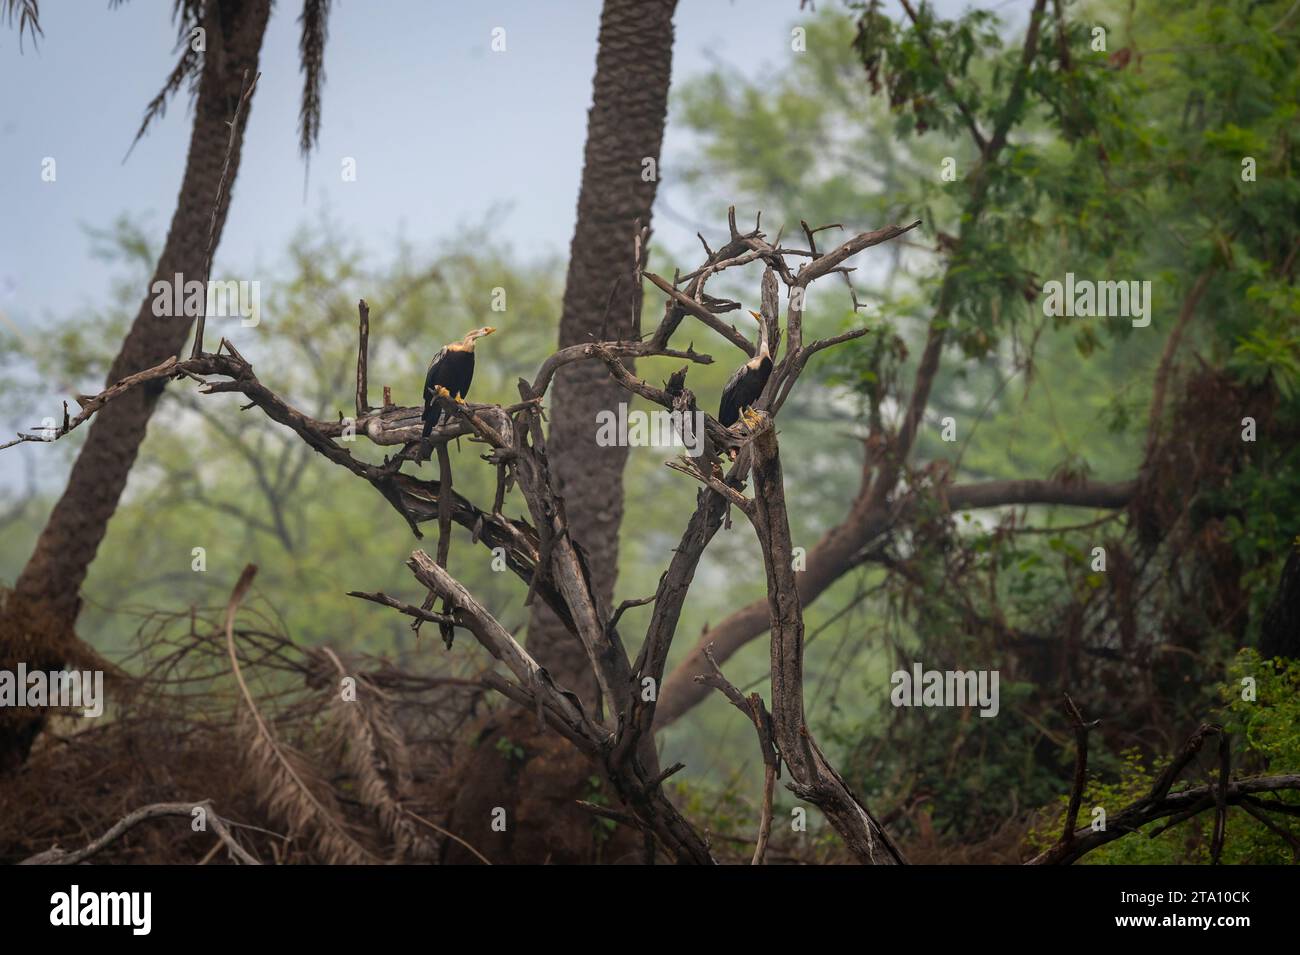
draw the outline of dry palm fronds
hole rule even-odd
[[[390,698],[363,675],[355,675],[355,696],[349,699],[341,693],[334,695],[332,704],[326,712],[333,725],[335,748],[341,763],[357,781],[357,795],[362,805],[374,813],[384,831],[394,844],[397,862],[410,858],[426,862],[433,858],[437,846],[419,830],[404,804],[412,787],[411,755],[400,727],[394,718]],[[332,649],[321,648],[343,678],[350,674]]]
[[[248,596],[228,629],[225,605],[169,611],[155,608],[116,608],[113,616],[139,618],[133,650],[112,656],[121,676],[111,682],[106,715],[94,720],[55,715],[30,756],[27,772],[0,782],[0,862],[17,862],[53,847],[88,845],[125,816],[150,805],[212,799],[252,854],[269,863],[320,863],[350,861],[361,857],[338,834],[322,839],[320,831],[336,832],[311,802],[312,798],[372,860],[423,861],[445,840],[463,841],[435,823],[445,816],[441,781],[484,691],[472,674],[449,670],[459,661],[439,659],[433,672],[404,664],[356,653],[346,657],[346,667],[357,679],[366,726],[354,725],[335,703],[339,673],[327,654],[291,641],[275,608]],[[229,860],[212,832],[195,832],[184,826],[153,824],[134,827],[95,856],[102,863],[209,863]],[[263,734],[230,660],[231,634],[239,671],[268,733]],[[352,752],[338,748],[340,734],[347,734]]]
[[[279,742],[259,710],[241,671],[235,646],[233,627],[235,615],[257,572],[256,565],[249,564],[243,571],[227,605],[225,624],[228,651],[234,674],[248,708],[248,719],[241,718],[238,724],[247,744],[246,753],[253,777],[271,814],[288,825],[291,833],[309,833],[330,862],[355,864],[376,861],[372,854],[362,847],[350,833],[329,786],[306,757]]]

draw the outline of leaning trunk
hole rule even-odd
[[[73,629],[81,606],[80,588],[115,511],[161,391],[161,386],[133,389],[97,413],[72,469],[67,488],[53,509],[34,550],[0,612],[0,670],[14,670],[20,661],[30,668],[52,669],[83,656]],[[223,3],[211,15],[186,167],[178,202],[154,279],[171,283],[178,272],[188,280],[203,278],[214,203],[231,139],[230,123],[241,95],[244,76],[255,77],[270,6],[269,0],[247,0],[241,3]],[[190,335],[191,321],[184,317],[155,317],[152,294],[147,294],[107,378],[109,384],[180,352]],[[0,775],[22,764],[45,720],[42,711],[7,709],[0,716]],[[248,115],[247,105],[241,112],[217,217],[214,235],[219,236],[225,220]]]

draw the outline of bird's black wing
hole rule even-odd
[[[725,385],[722,392],[718,416],[719,422],[725,427],[729,427],[738,420],[741,408],[738,394],[743,379],[749,369],[743,364],[734,372]]]
[[[738,368],[728,381],[723,390],[719,413],[719,422],[728,428],[738,420],[743,409],[752,405],[761,395],[771,373],[772,365],[770,357],[764,356],[757,367],[747,363]]]
[[[422,415],[424,422],[423,436],[427,438],[430,432],[441,416],[441,410],[433,402],[436,386],[441,384],[441,371],[440,367],[448,352],[448,348],[444,347],[434,355],[427,372],[423,392],[424,409]]]
[[[447,354],[448,349],[444,346],[435,355],[431,361],[426,376],[423,394],[426,407],[433,396],[436,385],[440,383],[440,366]]]

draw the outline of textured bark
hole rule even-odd
[[[549,675],[473,595],[423,551],[416,550],[408,563],[420,582],[449,605],[454,625],[468,630],[480,644],[513,673],[514,683],[497,673],[484,675],[484,683],[530,710],[537,721],[544,721],[602,768],[607,781],[623,804],[629,808],[643,831],[653,833],[676,861],[685,864],[714,864],[707,841],[675,807],[662,788],[663,775],[641,761],[635,749],[620,755],[617,736],[607,724],[590,719],[570,692],[555,685]],[[536,484],[537,470],[531,467],[519,477],[521,487],[533,498],[552,496]],[[482,793],[458,802],[458,808],[471,818],[483,816]],[[621,657],[621,666],[612,672],[626,673],[626,655],[619,646],[608,656],[593,656],[592,667],[606,670],[608,658]],[[534,773],[527,786],[535,800],[545,800],[543,778],[555,779],[543,773]],[[574,587],[564,581],[568,574],[558,565],[555,572],[571,606],[575,603],[575,590],[586,582],[574,581]],[[515,792],[525,789],[524,776],[512,775]],[[480,767],[476,760],[463,778],[478,778]],[[619,722],[629,710],[627,699],[618,704]],[[499,767],[489,764],[488,772],[499,771]],[[584,616],[575,610],[575,619]],[[577,629],[584,630],[580,618]]]
[[[806,722],[803,700],[804,622],[796,572],[792,569],[792,546],[778,445],[774,428],[770,426],[754,438],[752,519],[762,547],[768,586],[773,736],[792,779],[786,785],[792,792],[821,809],[854,856],[863,864],[901,864],[905,861],[889,835],[824,756]]]
[[[644,159],[659,161],[671,73],[674,0],[606,0],[602,13],[597,60],[577,216],[564,295],[559,344],[563,347],[601,340],[636,338],[641,288],[634,278],[636,225],[649,226],[657,176],[643,180]],[[569,508],[571,535],[585,553],[600,601],[607,610],[611,602],[617,571],[619,529],[624,512],[622,480],[627,448],[601,448],[595,442],[595,416],[601,409],[611,409],[626,398],[600,362],[583,362],[565,366],[557,372],[549,413],[548,456],[559,495],[582,506]],[[540,604],[534,608],[528,632],[529,649],[564,684],[589,702],[595,697],[595,682],[582,647],[548,609]]]
[[[0,669],[12,669],[22,660],[31,668],[57,667],[80,653],[73,630],[81,604],[80,589],[115,510],[162,389],[161,382],[131,391],[97,414],[68,482],[0,614]],[[192,280],[203,277],[212,214],[230,139],[230,121],[240,100],[245,71],[254,78],[270,7],[269,0],[244,0],[215,6],[208,27],[208,52],[203,63],[186,167],[175,212],[154,279],[172,280],[177,272]],[[180,351],[190,334],[191,320],[185,317],[155,317],[152,310],[153,294],[147,294],[107,378],[109,383],[157,364]],[[0,774],[22,763],[43,723],[43,715],[14,710],[0,720]],[[224,224],[248,115],[247,107],[240,113],[240,133],[234,140],[226,186],[217,215],[216,236]]]

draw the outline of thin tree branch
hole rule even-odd
[[[177,802],[152,804],[132,811],[117,822],[102,835],[78,850],[68,851],[56,846],[20,861],[18,865],[78,865],[93,857],[145,821],[165,817],[178,817],[193,818],[195,809],[204,809],[205,819],[232,857],[239,862],[249,865],[261,865],[260,861],[241,846],[233,836],[226,820],[215,812],[211,800],[206,799],[193,803]]]

